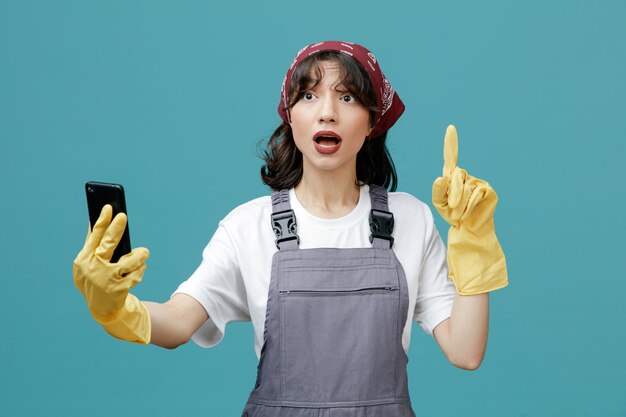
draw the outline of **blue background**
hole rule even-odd
[[[230,324],[224,342],[209,351],[190,343],[173,351],[121,342],[108,336],[92,319],[71,278],[71,263],[84,241],[88,223],[83,184],[91,179],[125,184],[133,245],[151,248],[148,272],[134,293],[142,299],[162,302],[199,265],[202,251],[222,217],[239,204],[270,192],[260,181],[257,142],[267,139],[279,123],[276,111],[281,80],[296,51],[307,44],[332,38],[360,43],[372,50],[408,109],[389,134],[389,146],[397,166],[401,189],[430,204],[431,182],[441,173],[444,130],[452,122],[459,131],[459,165],[493,185],[500,197],[496,218],[497,233],[507,256],[510,286],[491,295],[490,337],[485,361],[476,372],[462,371],[450,365],[433,340],[414,325],[409,367],[410,393],[418,416],[626,416],[624,204],[623,168],[626,97],[626,4],[622,1],[397,1],[386,6],[372,1],[345,2],[139,1],[0,1],[0,215],[2,230],[0,237],[0,416],[239,415],[254,383],[256,368],[251,323]],[[436,213],[438,229],[445,238],[447,226]]]

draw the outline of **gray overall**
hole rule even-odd
[[[256,383],[243,412],[244,417],[415,417],[408,394],[406,367],[408,360],[402,345],[402,336],[407,317],[409,301],[406,278],[402,267],[392,250],[393,215],[388,211],[387,192],[382,186],[370,185],[372,209],[370,216],[372,248],[327,248],[299,249],[295,217],[290,205],[288,190],[272,192],[272,222],[279,251],[273,256],[265,323],[264,342],[261,352]]]

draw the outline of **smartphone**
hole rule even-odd
[[[122,185],[118,184],[90,181],[85,184],[89,217],[92,230],[99,216],[104,205],[110,204],[113,209],[112,219],[119,213],[124,213],[128,215],[126,208],[124,189]],[[121,240],[118,244],[112,256],[111,263],[116,263],[120,257],[131,252],[131,247],[129,233],[128,221]]]

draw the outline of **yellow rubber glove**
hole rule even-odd
[[[455,127],[451,124],[447,129],[444,141],[444,160],[443,177],[438,177],[433,184],[432,199],[434,206],[441,215],[451,226],[448,233],[448,258],[449,278],[454,282],[457,292],[462,295],[473,295],[496,290],[508,286],[508,280],[505,256],[495,234],[494,215],[498,198],[494,190],[487,182],[471,176],[457,166],[458,158],[458,139]]]
[[[84,246],[74,261],[73,266],[74,283],[85,299],[92,315],[104,328],[108,333],[119,339],[142,344],[149,344],[151,332],[150,317],[146,306],[128,291],[141,281],[146,266],[145,262],[150,252],[145,248],[137,248],[120,258],[117,263],[109,263],[112,255],[124,232],[127,221],[126,215],[120,212],[111,223],[112,209],[111,205],[105,205],[93,229],[88,235]]]

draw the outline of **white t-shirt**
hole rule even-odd
[[[272,203],[269,195],[248,202],[237,207],[221,220],[215,233],[203,252],[203,260],[191,277],[180,285],[174,293],[184,293],[196,299],[207,311],[209,318],[192,336],[192,340],[202,347],[212,347],[222,340],[227,322],[252,320],[255,336],[255,351],[258,359],[262,347],[272,256],[277,250],[271,222]],[[408,282],[409,300],[409,312],[402,339],[404,350],[408,351],[410,341],[412,320],[416,321],[426,333],[430,334],[437,325],[450,316],[455,292],[454,285],[447,277],[446,249],[438,232],[429,206],[410,194],[402,192],[389,192],[388,197],[389,210],[394,214],[393,249],[404,270]],[[359,203],[349,214],[337,219],[324,219],[313,216],[300,204],[293,189],[289,191],[291,206],[295,213],[301,249],[325,247],[342,248],[371,247],[369,220],[371,205],[368,185],[363,185],[360,190]]]

